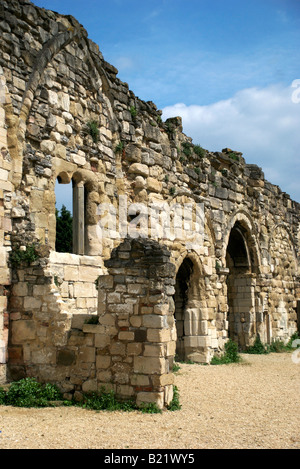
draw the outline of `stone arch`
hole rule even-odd
[[[259,273],[261,264],[261,259],[259,247],[257,240],[257,235],[254,223],[251,216],[244,210],[240,210],[234,214],[229,223],[227,227],[226,233],[223,240],[222,257],[226,262],[226,254],[230,236],[233,229],[235,225],[239,226],[241,231],[243,232],[243,237],[247,245],[247,249],[249,260],[251,264],[250,266],[253,273]]]
[[[190,252],[181,255],[176,264],[175,291],[173,298],[174,302],[174,314],[177,332],[176,355],[181,361],[190,360],[198,362],[207,362],[207,342],[203,338],[207,333],[207,319],[202,310],[205,301],[204,297],[205,285],[202,268],[198,256],[194,253]]]
[[[12,111],[8,126],[8,136],[14,143],[14,182],[16,186],[20,185],[22,176],[23,154],[27,128],[27,122],[32,106],[36,92],[46,68],[51,62],[57,54],[66,48],[70,43],[74,42],[78,43],[83,42],[86,48],[88,59],[92,66],[91,68],[103,84],[103,93],[107,92],[109,97],[104,96],[107,106],[110,119],[113,120],[112,99],[109,81],[106,73],[101,64],[99,57],[91,51],[91,47],[87,32],[75,19],[71,18],[69,22],[68,18],[63,17],[58,19],[65,26],[66,30],[57,34],[44,44],[36,59],[30,76],[23,95],[19,117],[16,117]]]
[[[229,224],[229,228],[226,234],[225,240],[226,252],[225,260],[228,271],[227,282],[227,291],[228,311],[227,315],[228,331],[228,338],[238,343],[240,349],[245,349],[253,342],[256,336],[256,312],[258,301],[256,290],[256,280],[260,270],[260,257],[258,247],[256,240],[254,225],[249,215],[245,211],[240,211],[234,215]]]
[[[74,171],[74,168],[70,168],[65,170],[58,169],[56,177],[62,184],[72,184],[73,202],[73,253],[81,255],[86,254],[91,254],[92,248],[91,244],[94,238],[91,234],[91,230],[95,231],[97,223],[97,204],[99,201],[98,183],[96,177],[88,171],[78,169]],[[93,254],[99,254],[98,252]]]

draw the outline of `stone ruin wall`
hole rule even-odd
[[[277,187],[266,181],[261,168],[246,163],[241,153],[225,149],[214,153],[207,150],[199,156],[191,139],[183,133],[181,120],[178,116],[163,123],[160,112],[153,103],[140,100],[117,76],[117,70],[105,61],[97,45],[90,41],[85,30],[74,18],[38,8],[28,1],[3,1],[0,5],[0,200],[1,204],[0,259],[1,286],[0,297],[0,381],[30,376],[57,383],[67,396],[106,386],[112,388],[121,396],[166,405],[172,398],[172,364],[176,348],[175,314],[178,335],[185,331],[180,343],[182,358],[208,363],[214,354],[222,352],[228,337],[235,338],[243,348],[252,343],[258,332],[266,343],[275,338],[286,340],[297,330],[297,307],[300,297],[298,277],[300,206]],[[205,208],[204,240],[198,250],[189,249],[183,240],[120,240],[109,237],[100,242],[96,232],[99,219],[97,208],[102,202],[117,206],[118,198],[126,195],[130,203],[202,203]],[[55,186],[57,179],[62,184],[73,184],[75,240],[73,254],[55,252]],[[10,266],[9,254],[37,242],[40,257],[29,265]],[[99,139],[93,138],[87,127],[91,121],[97,122]],[[189,289],[183,310],[181,289]],[[87,318],[99,317],[98,324],[87,324]]]

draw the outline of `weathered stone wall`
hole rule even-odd
[[[297,329],[297,302],[300,298],[298,270],[300,206],[277,187],[266,181],[261,168],[246,163],[241,153],[226,148],[213,153],[194,144],[183,132],[181,119],[177,117],[162,122],[161,113],[153,103],[140,100],[117,76],[117,70],[105,61],[97,45],[88,39],[87,31],[73,18],[38,8],[27,0],[3,0],[0,5],[0,209],[0,305],[0,379],[6,379],[8,362],[9,378],[31,375],[58,383],[67,395],[110,383],[121,396],[134,395],[140,402],[139,392],[148,392],[148,397],[161,405],[169,401],[171,380],[167,365],[174,354],[172,317],[177,323],[177,352],[185,359],[208,363],[214,354],[222,352],[229,336],[243,348],[252,343],[258,332],[265,342],[278,338],[286,341]],[[158,226],[159,216],[171,205],[200,204],[203,209],[203,230],[198,229],[202,241],[195,246],[179,236],[151,237],[167,250],[174,268],[172,288],[162,282],[170,307],[157,315],[160,301],[143,304],[143,298],[160,279],[146,273],[133,279],[126,265],[134,250],[126,250],[122,243],[130,232],[118,237],[118,226],[112,226],[108,236],[99,238],[100,204],[109,204],[116,209],[118,224],[122,221],[119,215],[120,198],[125,197],[134,213],[145,207],[161,205],[154,224]],[[56,253],[55,185],[57,181],[61,184],[72,184],[74,225],[73,254]],[[35,242],[38,246],[39,258],[29,265],[11,265],[8,261],[9,253],[23,252]],[[85,324],[86,320],[99,314],[99,324]],[[100,274],[103,284],[98,294],[95,283]],[[138,221],[149,220],[147,214]],[[144,334],[147,340],[137,341]]]

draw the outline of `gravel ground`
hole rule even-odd
[[[243,364],[204,366],[183,364],[176,374],[176,384],[179,390],[182,410],[174,412],[164,412],[160,414],[144,414],[137,412],[98,412],[75,408],[64,407],[41,409],[26,409],[0,406],[0,449],[205,449],[300,449],[299,411],[300,379],[300,364],[295,364],[292,360],[291,354],[271,354],[266,356],[258,355],[243,355]]]

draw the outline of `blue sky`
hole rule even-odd
[[[254,0],[248,1],[226,0],[105,0],[64,0],[35,0],[35,5],[66,14],[71,14],[84,26],[92,40],[98,44],[105,59],[119,69],[119,79],[128,83],[131,90],[141,99],[153,101],[163,112],[163,118],[179,115],[183,118],[184,132],[208,150],[219,151],[226,146],[242,152],[247,162],[257,164],[262,167],[268,180],[278,185],[294,199],[300,201],[300,0]]]

